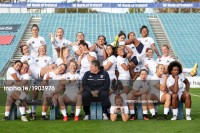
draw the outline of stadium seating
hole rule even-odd
[[[44,36],[47,43],[48,49],[48,54],[52,56],[51,42],[50,44],[49,33],[55,33],[58,27],[62,27],[65,31],[65,38],[71,41],[76,41],[76,33],[81,31],[84,32],[86,39],[92,43],[96,42],[98,35],[105,35],[108,43],[113,42],[114,37],[118,34],[120,30],[121,30],[128,34],[129,32],[134,31],[137,37],[140,37],[139,29],[142,25],[146,25],[149,29],[149,34],[155,41],[155,37],[153,33],[152,29],[148,20],[148,14],[117,14],[99,13],[81,14],[72,13],[70,14],[36,14],[36,16],[41,16],[42,19],[39,25],[40,29],[40,36]],[[170,40],[173,45],[173,48],[179,59],[183,63],[184,67],[192,67],[195,62],[198,62],[200,65],[200,60],[198,60],[198,53],[200,53],[198,42],[200,35],[197,30],[200,26],[199,24],[200,20],[199,14],[175,14],[160,14],[158,15]],[[19,31],[15,33],[4,32],[0,31],[0,35],[15,35],[15,38],[11,45],[5,46],[0,46],[1,53],[0,54],[0,62],[1,60],[0,69],[1,72],[3,68],[12,57],[21,38],[25,30],[30,18],[32,14],[0,14],[0,25],[9,24],[21,24]]]
[[[200,27],[199,22],[200,24],[200,14],[176,14],[174,13],[170,14],[159,14],[159,17],[170,40],[170,42],[174,45],[172,46],[179,59],[179,61],[183,63],[184,67],[189,68],[193,66],[193,64],[197,62],[199,65],[200,63],[199,57],[200,49],[199,41],[200,35],[198,31],[198,30]]]
[[[107,42],[110,43],[114,41],[114,38],[119,32],[121,30],[128,34],[128,33],[132,31],[135,32],[137,37],[140,37],[139,28],[144,25],[145,25],[150,28],[149,29],[150,33],[149,35],[155,40],[155,38],[151,28],[150,24],[146,15],[144,14],[111,14],[101,13],[95,14],[97,13],[83,14],[81,13],[77,14],[41,14],[42,20],[39,25],[40,29],[40,35],[44,37],[45,37],[47,43],[49,47],[47,48],[51,48],[49,36],[49,33],[55,33],[55,32],[58,27],[62,27],[64,29],[65,33],[64,37],[69,40],[71,41],[75,41],[76,39],[76,33],[78,32],[82,32],[85,34],[86,40],[90,41],[92,43],[96,42],[99,35],[103,35],[106,36]],[[48,51],[50,55],[52,54],[52,50],[49,49]]]
[[[11,44],[9,45],[1,45],[0,48],[0,66],[0,71],[1,73],[4,67],[7,63],[12,57],[16,49],[27,26],[30,19],[31,15],[27,14],[1,14],[0,17],[0,25],[4,25],[21,24],[21,26],[19,28],[18,32],[12,32],[4,31],[0,31],[0,35],[14,35],[15,37]]]

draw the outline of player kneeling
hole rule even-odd
[[[186,120],[191,120],[190,114],[191,110],[191,97],[189,93],[190,84],[189,83],[188,79],[183,75],[182,70],[182,66],[179,62],[175,61],[174,61],[170,63],[168,67],[168,71],[170,75],[168,79],[167,80],[167,86],[172,97],[172,104],[173,118],[170,120],[177,120],[178,111],[177,106],[178,108],[178,100],[184,103],[185,103],[186,113]]]
[[[79,115],[81,110],[82,100],[81,90],[79,89],[80,87],[80,78],[79,80],[80,75],[76,73],[77,67],[77,63],[74,61],[70,61],[69,66],[70,71],[64,75],[63,76],[61,81],[61,85],[63,89],[65,86],[65,89],[64,94],[61,96],[59,96],[58,100],[60,107],[61,112],[63,116],[63,121],[68,121],[68,118],[65,104],[67,103],[76,104],[76,112],[75,114],[74,121],[79,121]]]
[[[124,121],[128,121],[128,106],[124,106],[123,102],[123,98],[119,95],[116,95],[115,98],[115,106],[111,106],[110,111],[110,117],[111,121],[116,121],[117,119],[117,115],[120,114],[121,114],[122,120]]]

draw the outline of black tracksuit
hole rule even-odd
[[[103,111],[105,114],[107,110],[106,107],[109,106],[109,95],[110,79],[109,74],[101,68],[99,72],[96,74],[92,73],[89,71],[85,73],[83,77],[82,82],[83,89],[82,98],[84,109],[86,115],[89,115],[90,111],[89,112],[90,102],[96,100],[97,100],[101,102],[103,107]],[[91,93],[91,91],[98,90],[99,90],[99,96],[98,98],[94,98]]]

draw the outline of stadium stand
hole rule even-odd
[[[31,16],[28,14],[1,14],[0,17],[0,25],[6,25],[21,24],[17,32],[0,31],[0,35],[4,36],[9,35],[7,36],[14,35],[15,37],[11,44],[9,45],[1,45],[0,48],[0,66],[0,72],[2,72],[3,68],[7,65],[8,61],[12,58],[13,54],[14,54],[17,47],[26,28]]]
[[[76,41],[76,32],[82,31],[85,35],[87,40],[92,43],[96,42],[98,35],[105,35],[108,43],[113,42],[114,38],[119,32],[121,30],[127,33],[134,31],[137,37],[140,37],[139,29],[142,25],[146,25],[149,29],[149,36],[153,38],[156,43],[157,48],[158,46],[155,37],[148,19],[148,14],[119,14],[93,13],[85,14],[81,13],[77,14],[70,13],[70,14],[35,14],[32,16],[38,16],[42,18],[42,19],[39,25],[40,29],[40,36],[44,37],[47,43],[48,49],[48,54],[52,56],[51,42],[50,44],[49,33],[55,33],[56,29],[60,27],[64,28],[65,32],[65,38],[71,41]],[[200,28],[199,24],[200,20],[199,14],[175,14],[160,14],[158,15],[174,49],[178,57],[179,61],[183,63],[184,67],[190,67],[196,62],[200,64],[200,62],[198,59],[198,53],[200,53],[198,42],[198,38],[200,38],[200,34],[195,30]],[[0,46],[1,51],[0,56],[1,65],[0,63],[0,71],[2,71],[4,67],[14,54],[17,47],[28,24],[32,14],[0,14],[0,20],[1,18],[0,24],[21,24],[19,31],[15,33],[4,32],[0,31],[0,35],[14,35],[15,37],[11,45]]]
[[[200,48],[199,41],[200,35],[197,29],[199,29],[200,27],[199,22],[200,24],[200,14],[175,14],[171,13],[173,14],[159,14],[159,17],[162,22],[163,25],[165,30],[176,53],[179,58],[179,60],[184,66],[185,67],[189,67],[196,62],[199,64],[200,62],[199,58]]]

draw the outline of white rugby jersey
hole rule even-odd
[[[21,61],[22,63],[26,61],[28,61],[26,62],[30,65],[34,63],[35,63],[34,57],[30,55],[24,55],[21,57]]]
[[[57,48],[66,47],[64,46],[69,46],[70,43],[72,43],[68,40],[64,39],[64,38],[60,40],[57,36],[55,39],[55,42],[53,46],[52,44],[53,56],[53,62],[55,62],[58,57],[57,53],[55,49]]]
[[[178,82],[179,88],[178,93],[183,93],[181,92],[185,91],[185,83],[183,82],[186,78],[183,73],[181,73],[177,76],[179,77]],[[173,75],[170,75],[167,80],[167,87],[169,91],[170,94],[173,92],[168,88],[171,87],[173,84],[174,86],[175,80],[172,76]]]
[[[20,75],[18,71],[16,71],[13,67],[9,67],[11,68],[8,68],[6,75],[6,79],[9,80],[15,80],[11,75],[16,73],[17,76],[20,80]]]
[[[153,58],[151,58],[145,57],[144,60],[144,65],[146,65],[147,63],[149,71],[151,75],[154,75],[156,71],[157,63]]]
[[[84,73],[90,70],[90,64],[91,64],[88,59],[86,54],[84,54],[82,60],[81,61],[81,65],[80,72],[83,77]],[[89,52],[89,55],[95,57],[96,60],[97,58],[97,56],[95,52]],[[80,58],[80,57],[79,56],[79,58]]]
[[[117,68],[119,72],[119,76],[118,79],[121,80],[129,80],[130,79],[130,75],[129,70],[124,70],[124,69],[121,65],[125,63],[127,65],[128,64],[128,60],[127,59],[120,56],[117,56]]]
[[[109,61],[110,63],[111,61],[112,65],[109,70],[107,70],[108,73],[110,77],[110,80],[116,79],[115,71],[116,67],[116,57],[113,55],[107,58],[107,59],[103,61],[103,67],[105,64],[106,66]]]
[[[46,45],[46,43],[44,37],[38,36],[37,38],[31,37],[27,42],[27,43],[30,47],[31,55],[34,57],[38,56],[38,50],[41,45]]]
[[[79,50],[79,46],[77,42],[76,41],[75,45],[72,46],[72,49],[74,53],[78,50]],[[93,45],[88,41],[84,41],[88,44],[88,48],[89,48]],[[75,54],[74,58],[76,59],[74,60],[78,60],[78,55]]]
[[[40,56],[35,58],[36,65],[41,68],[43,68],[51,64],[52,64],[52,60],[51,57],[44,55],[46,56]]]
[[[144,38],[137,38],[145,47],[150,48],[152,44],[154,44],[155,43],[153,39],[150,37],[146,37]]]
[[[159,64],[168,65],[172,62],[176,60],[174,59],[170,56],[165,57],[165,56],[160,57],[162,58],[157,58],[157,63]]]

